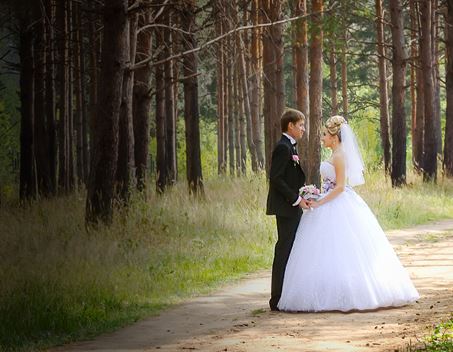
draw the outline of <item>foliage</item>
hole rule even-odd
[[[452,318],[444,323],[440,323],[434,326],[432,334],[426,339],[428,344],[425,350],[428,351],[449,351],[453,350],[453,315]]]
[[[403,351],[414,352],[420,351],[431,352],[446,352],[453,351],[453,314],[450,319],[444,322],[437,324],[433,325],[431,333],[427,336],[419,343],[415,346],[409,346]]]

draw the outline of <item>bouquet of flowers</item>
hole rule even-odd
[[[306,200],[314,200],[320,197],[321,192],[315,185],[311,184],[312,185],[307,185],[300,188],[299,192],[300,196]]]
[[[324,179],[322,185],[322,189],[324,193],[326,193],[334,188],[335,188],[336,184],[335,182],[329,179]]]

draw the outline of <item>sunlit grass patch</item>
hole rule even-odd
[[[202,200],[189,197],[185,183],[181,182],[161,196],[150,194],[146,202],[136,194],[128,210],[117,211],[112,227],[100,227],[97,231],[86,232],[84,221],[84,193],[49,200],[44,200],[24,208],[11,205],[0,208],[0,344],[3,349],[25,350],[90,337],[128,324],[193,296],[206,293],[224,283],[259,269],[270,269],[276,236],[275,219],[265,215],[267,188],[264,174],[247,178],[217,178],[205,182],[206,199]],[[453,185],[451,181],[440,181],[438,185],[425,185],[414,175],[407,187],[392,189],[389,181],[379,173],[367,175],[367,183],[357,189],[386,229],[404,227],[437,219],[453,217]]]

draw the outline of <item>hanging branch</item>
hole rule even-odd
[[[287,23],[312,16],[320,14],[327,13],[333,10],[337,2],[335,2],[326,10],[322,11],[298,16],[280,20],[278,21],[253,25],[242,26],[231,30],[230,31],[203,44],[196,48],[182,52],[180,53],[155,62],[150,64],[154,57],[150,57],[139,62],[134,65],[129,69],[136,70],[144,67],[149,64],[152,66],[159,65],[171,60],[178,59],[186,55],[197,52],[231,35],[235,34],[240,31],[258,28],[262,28]]]

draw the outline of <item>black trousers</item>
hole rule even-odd
[[[273,264],[272,269],[271,298],[269,302],[271,309],[276,308],[280,299],[286,266],[293,244],[298,225],[302,214],[302,211],[298,216],[288,217],[276,216],[277,223],[278,239],[275,248]]]

